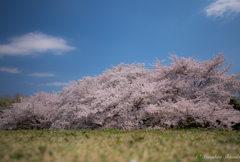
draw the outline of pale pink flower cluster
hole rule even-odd
[[[192,125],[216,129],[223,128],[231,129],[233,125],[240,122],[240,111],[234,110],[228,102],[240,88],[240,82],[237,75],[226,75],[231,65],[225,68],[223,67],[226,59],[221,52],[212,60],[204,61],[192,58],[178,58],[175,54],[169,55],[172,61],[171,66],[165,66],[157,60],[154,64],[155,69],[149,70],[144,68],[144,64],[133,64],[129,65],[121,63],[120,65],[107,70],[101,75],[93,77],[85,77],[76,82],[72,81],[73,85],[62,90],[60,95],[41,92],[34,97],[22,99],[22,102],[13,105],[13,109],[5,110],[0,121],[0,129],[17,129],[22,128],[25,123],[30,123],[31,127],[36,127],[40,129],[95,129],[106,128],[135,129],[144,129],[149,127],[182,128],[188,127]]]

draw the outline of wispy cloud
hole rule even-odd
[[[53,77],[57,75],[50,73],[40,73],[36,72],[34,73],[28,74],[28,76],[32,76],[41,77]]]
[[[40,84],[40,86],[71,86],[72,84],[68,82],[54,82],[52,83]]]
[[[22,82],[29,85],[34,85],[36,83],[26,82]]]
[[[218,17],[228,17],[233,14],[236,14],[240,12],[240,0],[215,0],[215,2],[214,2],[208,6],[204,8],[205,13],[206,11],[207,16],[215,16],[215,18]]]
[[[4,67],[0,67],[0,71],[4,72],[13,73],[19,73],[21,72],[17,69],[19,68],[10,68]]]
[[[14,37],[9,39],[11,43],[3,45],[0,45],[0,56],[7,55],[30,55],[36,53],[41,53],[45,52],[50,51],[56,54],[60,54],[65,51],[69,51],[77,48],[68,46],[66,40],[62,39],[63,38],[54,37],[49,35],[43,34],[39,32],[34,32],[36,33],[29,33],[19,37]]]

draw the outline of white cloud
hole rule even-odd
[[[68,46],[66,40],[59,38],[51,36],[37,32],[33,33],[29,33],[19,37],[10,38],[11,43],[3,45],[0,45],[0,56],[7,55],[30,55],[36,53],[41,53],[45,52],[50,51],[56,54],[59,54],[65,51],[69,51],[77,48]]]
[[[10,68],[4,67],[0,67],[0,71],[4,72],[13,73],[20,73],[20,71],[16,68]]]
[[[236,14],[240,12],[240,0],[215,0],[215,2],[204,8],[205,13],[206,11],[207,16],[224,17],[224,16],[228,17],[232,14],[234,13]]]
[[[41,77],[53,77],[57,75],[50,73],[39,73],[37,72],[35,73],[28,74],[28,76],[32,76]]]
[[[39,85],[52,86],[70,86],[73,84],[66,82],[56,82],[52,83],[41,84]]]

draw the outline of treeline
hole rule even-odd
[[[8,109],[12,108],[12,104],[15,103],[19,103],[21,102],[20,97],[28,97],[21,94],[17,93],[13,96],[15,97],[11,97],[10,95],[6,94],[2,96],[0,96],[0,115],[2,112],[2,110],[7,109]]]
[[[15,97],[10,97],[10,95],[6,94],[2,96],[0,94],[0,118],[3,111],[3,110],[7,109],[11,109],[13,104],[16,103],[20,103],[21,101],[20,97],[28,97],[28,96],[17,93],[13,96]],[[230,99],[230,100],[229,104],[234,106],[233,107],[234,109],[240,111],[240,95],[237,96],[237,97]],[[240,130],[240,123],[239,123],[235,125],[232,127],[236,130]],[[194,126],[194,125],[191,126],[195,128],[199,127],[199,125]]]
[[[12,104],[15,103],[19,103],[21,102],[20,97],[28,97],[21,94],[17,93],[13,96],[15,97],[10,97],[10,95],[6,94],[2,96],[0,94],[0,112],[1,114],[2,110],[12,108]],[[240,97],[238,96],[239,97],[235,98],[230,99],[230,100],[229,104],[232,105],[234,106],[232,107],[236,110],[240,111]]]

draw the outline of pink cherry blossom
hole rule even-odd
[[[198,59],[178,57],[174,54],[170,54],[170,59],[172,62],[170,66],[164,66],[162,61],[156,60],[153,65],[155,68],[150,70],[144,68],[144,64],[137,64],[135,63],[130,65],[122,63],[103,72],[103,74],[93,77],[85,77],[77,81],[70,82],[74,85],[62,90],[60,94],[40,92],[33,97],[27,98],[22,98],[21,103],[14,104],[12,109],[5,110],[0,120],[0,129],[21,129],[25,128],[52,129],[99,129],[106,128],[135,129],[143,129],[154,126],[168,128],[186,128],[192,124],[196,124],[203,127],[218,129],[225,128],[230,129],[235,124],[240,122],[240,111],[234,110],[229,101],[240,88],[240,82],[237,75],[226,75],[232,64],[226,67],[223,66],[226,60],[222,52],[211,60],[203,61]]]

